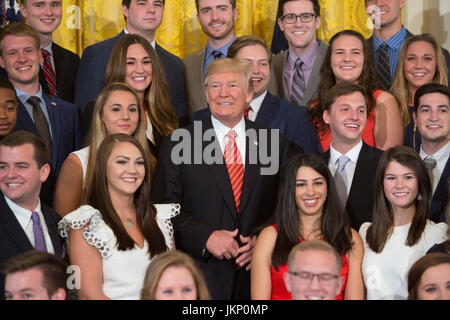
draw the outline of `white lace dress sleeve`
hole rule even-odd
[[[98,249],[103,259],[108,259],[111,255],[111,241],[113,247],[115,244],[115,237],[110,228],[102,227],[104,223],[101,213],[96,209],[88,205],[84,205],[79,208],[66,215],[58,224],[58,231],[62,237],[68,240],[70,229],[79,230],[88,225],[83,231],[83,236],[88,244]]]
[[[164,236],[167,247],[171,250],[173,249],[173,239],[174,233],[172,224],[171,219],[180,213],[180,204],[170,203],[172,204],[154,204],[157,211],[157,221],[158,225]]]

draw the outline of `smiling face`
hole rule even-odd
[[[240,49],[236,55],[235,58],[247,60],[251,66],[252,70],[252,81],[255,92],[253,99],[259,96],[267,89],[270,79],[270,67],[269,58],[267,52],[265,48],[259,45],[253,45],[249,46],[246,46]]]
[[[417,111],[413,114],[414,120],[421,135],[423,142],[437,144],[440,146],[444,146],[450,139],[450,103],[448,97],[445,95],[437,92],[423,95],[420,99]]]
[[[430,43],[423,41],[417,41],[410,44],[407,49],[404,62],[404,74],[407,81],[408,81],[408,85],[411,90],[415,90],[424,84],[431,83],[435,75],[437,63],[436,60],[436,54],[434,48]]]
[[[356,82],[361,74],[363,68],[364,60],[363,45],[359,39],[353,36],[347,36],[343,35],[334,40],[331,53],[331,67],[336,79],[336,83],[345,82]]]
[[[103,107],[101,118],[106,128],[107,134],[124,133],[130,135],[134,133],[138,125],[139,117],[138,103],[135,97],[132,93],[127,91],[118,90],[112,92]]]
[[[130,4],[128,9],[125,5],[121,7],[126,20],[126,27],[129,32],[133,34],[138,34],[145,37],[150,33],[154,34],[156,30],[162,22],[163,14],[164,4],[162,0],[131,0]]]
[[[310,167],[302,166],[297,171],[296,178],[295,199],[298,210],[301,215],[315,216],[320,217],[322,214],[324,204],[327,197],[327,186],[326,179],[316,171]]]
[[[145,51],[144,47],[140,44],[133,44],[128,47],[126,59],[126,63],[125,80],[138,94],[143,95],[145,91],[150,85],[152,80],[152,76],[153,70],[152,61],[150,55]]]
[[[2,48],[2,55],[0,58],[0,66],[6,69],[10,82],[17,88],[26,91],[26,87],[33,84],[38,84],[38,79],[40,67],[40,63],[42,59],[41,53],[36,46],[34,38],[30,36],[23,36],[7,35],[0,44]]]
[[[197,300],[197,292],[195,282],[190,271],[186,268],[182,266],[170,266],[163,272],[158,283],[156,290],[155,296],[155,300]]]
[[[319,280],[317,276],[315,276],[309,281],[288,273],[284,273],[285,283],[287,288],[292,294],[292,300],[334,300],[337,295],[339,295],[343,284],[343,278],[339,276],[340,271],[336,269],[336,256],[331,252],[315,250],[297,251],[291,272],[307,272],[315,274],[328,274],[338,276],[338,277],[324,283]]]
[[[39,34],[46,35],[51,35],[59,26],[61,21],[62,13],[62,0],[27,0],[22,2],[20,8],[21,14],[26,18],[26,23],[35,29]]]
[[[47,178],[50,172],[50,165],[44,164],[40,169],[34,157],[34,148],[31,144],[27,143],[20,146],[10,147],[4,146],[0,146],[0,188],[3,194],[18,205],[30,211],[35,210],[39,200],[39,196],[41,185]]]
[[[197,17],[202,29],[209,38],[216,40],[220,40],[225,43],[231,41],[234,35],[234,23],[237,18],[237,8],[233,9],[229,0],[198,0],[198,12]]]
[[[446,263],[447,264],[442,264],[428,268],[422,275],[420,282],[417,289],[417,298],[420,300],[450,300],[450,264]]]
[[[142,183],[146,173],[145,170],[145,165],[143,156],[136,146],[129,142],[117,142],[112,149],[111,153],[107,161],[106,177],[108,188],[111,198],[118,195],[123,196],[133,196]]]
[[[17,119],[17,114],[18,102],[14,91],[10,89],[6,88],[0,88],[0,136],[5,136],[10,133],[13,128],[15,127]]]
[[[316,32],[320,26],[320,17],[313,17],[312,21],[305,23],[301,22],[300,18],[297,18],[296,22],[292,24],[287,24],[279,17],[278,22],[280,28],[284,33],[286,39],[289,45],[289,49],[294,51],[299,56],[314,45],[316,38]],[[309,0],[297,0],[286,2],[283,6],[283,15],[292,14],[300,15],[306,13],[314,14],[313,3]]]
[[[228,127],[233,128],[243,117],[245,108],[252,99],[253,95],[253,91],[248,89],[245,75],[243,73],[235,72],[220,72],[218,73],[214,73],[209,76],[205,92],[211,113],[214,117]]]
[[[394,211],[397,209],[404,209],[415,205],[415,201],[418,194],[418,181],[415,173],[412,169],[401,164],[394,160],[389,162],[386,168],[383,181],[384,195],[390,203]]]

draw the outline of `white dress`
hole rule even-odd
[[[89,146],[82,149],[70,153],[76,155],[79,159],[82,165],[83,177],[83,189],[84,187],[84,183],[87,169],[87,165],[89,152]]]
[[[359,232],[364,243],[364,255],[362,265],[362,269],[364,280],[367,290],[367,300],[402,300],[407,299],[408,294],[407,281],[408,273],[412,265],[428,251],[434,244],[442,242],[446,240],[446,234],[447,226],[444,222],[436,224],[428,219],[424,232],[416,245],[410,247],[405,244],[411,223],[406,225],[395,227],[392,234],[387,241],[383,249],[380,253],[376,253],[369,248],[366,239],[367,230],[371,224],[369,221],[361,225]]]
[[[83,236],[86,240],[88,244],[97,248],[102,258],[103,268],[103,293],[110,298],[114,300],[139,300],[144,280],[146,270],[151,261],[148,252],[148,244],[145,240],[142,250],[136,244],[133,250],[119,251],[116,246],[117,240],[112,230],[104,221],[100,212],[89,205],[84,205],[65,216],[58,224],[58,230],[62,237],[68,239],[70,229],[77,230],[89,225],[83,232]],[[165,239],[166,245],[170,250],[173,249],[173,228],[170,219],[179,214],[180,208],[180,204],[154,204],[157,211],[157,223],[163,234]]]

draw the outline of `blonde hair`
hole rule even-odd
[[[197,294],[197,300],[210,300],[210,296],[203,273],[201,271],[190,256],[178,250],[168,251],[160,254],[154,258],[147,269],[144,281],[144,285],[141,294],[141,300],[155,300],[156,289],[162,275],[165,270],[170,267],[184,267],[190,272],[195,282]]]
[[[148,113],[151,123],[158,131],[161,135],[166,136],[178,127],[178,120],[177,115],[170,101],[170,87],[166,79],[162,65],[156,52],[148,41],[144,38],[136,34],[127,34],[120,38],[112,50],[105,74],[105,83],[118,82],[125,82],[126,70],[126,63],[128,48],[135,43],[141,45],[150,57],[152,64],[152,79],[151,83],[145,92],[143,109]]]
[[[410,92],[407,80],[404,73],[404,64],[408,47],[414,42],[423,41],[429,43],[434,48],[436,60],[436,70],[432,82],[448,86],[447,69],[446,64],[441,49],[434,38],[429,34],[423,34],[421,35],[414,35],[407,37],[402,46],[399,56],[399,61],[391,90],[398,102],[401,116],[404,128],[406,128],[410,121],[409,108],[408,104],[412,97],[410,97]]]
[[[98,149],[103,140],[108,134],[106,127],[102,119],[104,105],[113,92],[118,91],[124,91],[132,93],[136,100],[139,114],[139,120],[135,131],[132,136],[137,139],[142,146],[150,162],[152,161],[152,157],[150,155],[150,151],[145,133],[143,116],[140,113],[140,104],[139,99],[135,91],[130,86],[125,83],[115,82],[117,83],[111,83],[104,87],[96,99],[93,110],[91,128],[88,140],[89,151],[86,172],[82,194],[82,204],[86,204],[87,202],[86,196],[93,179],[95,163]]]
[[[250,64],[246,60],[242,59],[230,58],[226,58],[222,59],[218,59],[212,62],[209,66],[205,74],[204,83],[205,89],[208,85],[210,76],[214,74],[221,73],[238,73],[242,74],[247,86],[247,90],[252,90],[253,88],[252,79],[251,81],[252,72]]]

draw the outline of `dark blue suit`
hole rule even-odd
[[[75,105],[43,93],[44,100],[49,114],[52,137],[52,148],[51,171],[51,175],[43,185],[41,193],[41,199],[47,205],[52,206],[52,201],[55,183],[62,165],[64,161],[71,152],[81,149],[82,143],[81,127],[78,118],[78,111]],[[39,135],[34,123],[24,105],[19,101],[17,113],[17,123],[13,131],[24,130]]]
[[[99,93],[105,85],[104,77],[109,59],[114,46],[117,42],[126,33],[122,32],[114,37],[95,44],[86,48],[84,51],[80,62],[78,68],[75,87],[75,103],[82,111],[90,101],[96,99]],[[181,59],[156,44],[155,49],[160,59],[165,72],[166,77],[170,86],[173,105],[181,125],[187,124],[187,118],[184,83],[184,67]]]
[[[287,137],[289,141],[297,145],[306,153],[310,153],[321,154],[322,151],[316,131],[313,126],[309,111],[306,107],[294,105],[287,101],[274,96],[267,92],[256,117],[255,123],[273,129],[279,129],[281,133]],[[209,109],[203,109],[194,113],[192,120],[202,120],[210,117],[211,114]]]
[[[448,187],[450,174],[450,156],[447,161],[436,189],[433,195],[430,211],[429,215],[430,219],[436,223],[443,222],[449,223],[449,221],[446,221],[446,216],[445,216],[448,203],[448,199],[449,193]]]

